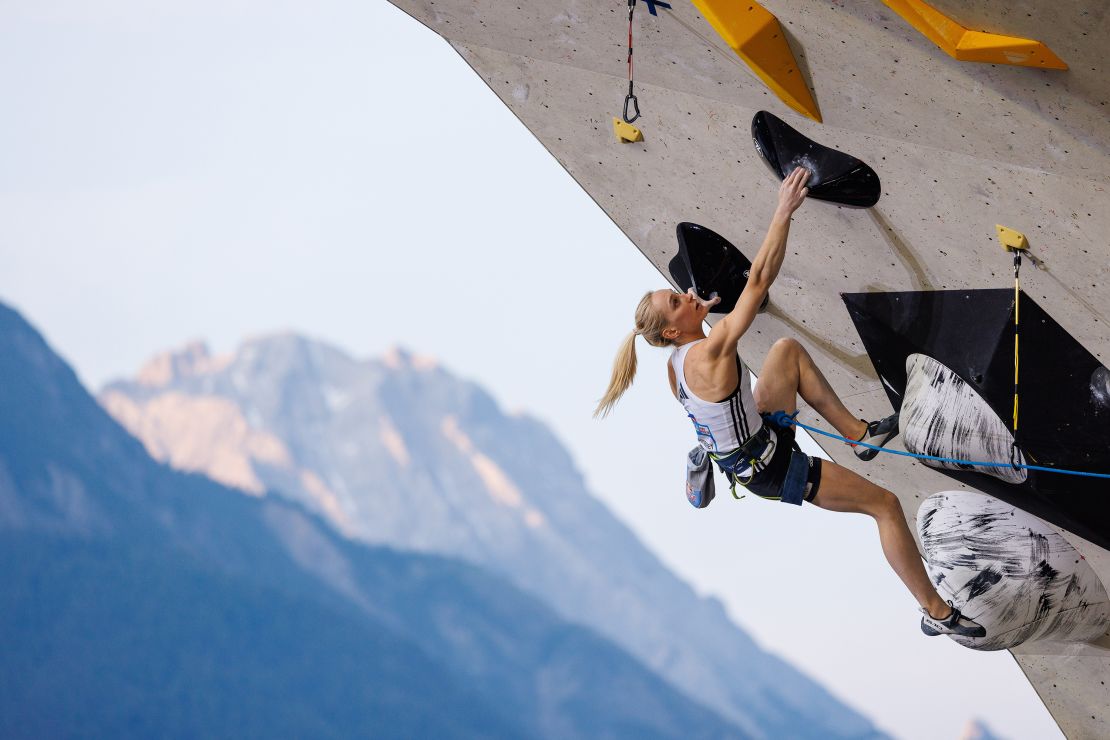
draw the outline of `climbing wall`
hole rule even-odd
[[[820,124],[785,104],[686,0],[650,15],[642,1],[635,16],[636,86],[644,141],[618,145],[611,126],[626,93],[626,2],[606,0],[390,0],[447,40],[664,275],[676,252],[675,227],[683,220],[705,225],[753,257],[775,205],[776,183],[751,144],[750,124],[758,110],[767,110],[819,143],[850,153],[872,166],[882,180],[882,198],[865,211],[816,202],[806,204],[793,223],[790,249],[768,306],[743,341],[741,353],[756,371],[774,339],[788,334],[804,342],[850,407],[871,419],[891,412],[891,403],[840,294],[1002,288],[1012,286],[1012,264],[995,239],[995,224],[1006,224],[1027,234],[1039,268],[1023,268],[1023,289],[1074,340],[1104,365],[1110,357],[1110,274],[1110,71],[1104,58],[1110,10],[1099,0],[938,0],[931,5],[969,29],[1037,39],[1068,64],[1068,71],[963,62],[951,57],[880,0],[762,3],[775,17],[824,122]],[[1110,699],[1102,682],[1110,671],[1110,642],[1073,644],[1039,641],[1011,650],[1068,737],[1110,737]],[[882,457],[866,466],[831,445],[833,458],[899,494],[913,530],[919,505],[937,491],[976,488],[928,467]],[[1110,583],[1110,552],[1065,528],[1048,524],[1084,557],[1103,584]],[[1109,506],[1092,525],[1108,528]],[[814,415],[803,410],[799,420],[814,424]]]

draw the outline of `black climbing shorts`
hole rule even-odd
[[[822,458],[810,456],[801,451],[795,440],[794,426],[779,427],[771,423],[769,414],[763,414],[764,424],[772,428],[777,436],[776,447],[766,467],[754,474],[750,481],[743,485],[752,493],[762,498],[801,506],[803,500],[810,503],[818,493],[822,469]]]

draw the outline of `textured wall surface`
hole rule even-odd
[[[819,143],[853,154],[876,169],[885,189],[877,206],[863,211],[810,202],[795,217],[787,259],[772,292],[770,307],[740,343],[741,356],[757,371],[773,340],[787,334],[804,342],[851,409],[872,419],[889,412],[889,403],[838,295],[843,292],[1009,287],[1013,268],[993,236],[996,222],[1026,232],[1041,269],[1023,269],[1023,288],[1104,365],[1110,355],[1110,294],[1104,286],[1110,266],[1110,93],[1104,43],[1110,32],[1110,9],[1095,0],[1023,0],[1002,4],[979,0],[937,0],[935,6],[969,28],[1040,39],[1071,66],[1066,72],[956,62],[878,1],[764,2],[780,20],[823,114],[824,126],[795,114],[767,91],[690,4],[679,2],[652,18],[641,3],[635,22],[636,87],[645,142],[617,145],[610,127],[626,92],[626,3],[588,0],[390,0],[448,41],[665,276],[679,221],[695,221],[720,233],[752,257],[775,204],[775,182],[755,153],[748,130],[754,113],[765,108]],[[1110,646],[1034,643],[1013,649],[1022,667],[1068,737],[1110,737],[1110,696],[1101,682],[1110,669]],[[920,502],[954,484],[934,469],[883,456],[865,466],[837,448],[829,448],[833,458],[899,494],[912,525]],[[1075,535],[1060,530],[1105,583],[1110,575],[1110,553]],[[799,419],[816,423],[805,409]]]

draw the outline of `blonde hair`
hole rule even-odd
[[[673,345],[675,341],[663,337],[662,333],[667,327],[667,320],[653,305],[651,299],[654,291],[649,291],[641,299],[635,311],[635,328],[621,344],[616,356],[608,389],[595,410],[593,417],[606,417],[625,391],[632,385],[637,367],[635,344],[636,336],[642,336],[651,346],[662,347]]]

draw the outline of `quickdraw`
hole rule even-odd
[[[628,0],[628,54],[627,58],[628,76],[628,92],[624,100],[623,115],[623,120],[630,124],[639,118],[640,114],[637,98],[634,94],[633,63],[633,16],[635,8],[636,0]],[[629,118],[629,111],[630,103],[636,112]],[[649,11],[655,15],[654,6],[649,2]]]
[[[1019,349],[1020,327],[1019,313],[1020,305],[1020,273],[1022,253],[1030,247],[1024,234],[1000,225],[995,225],[1003,248],[1013,254],[1014,276],[1014,336],[1013,429],[1014,440],[1011,446],[1010,463],[1014,470],[1020,470],[1019,431]]]
[[[1014,379],[1013,388],[1014,392],[1013,411],[1013,441],[1011,447],[1010,459],[1011,465],[1015,471],[1019,469],[1018,427],[1019,413],[1019,348],[1020,326],[1019,318],[1020,296],[1020,286],[1019,277],[1021,262],[1021,249],[1013,249],[1014,261]]]

